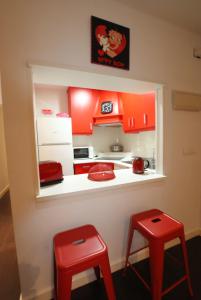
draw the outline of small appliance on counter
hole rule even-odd
[[[93,146],[83,146],[81,147],[73,147],[74,159],[83,159],[81,158],[89,159],[87,158],[91,159],[94,158],[94,150]]]
[[[132,164],[133,164],[133,173],[139,174],[143,174],[144,172],[145,165],[144,160],[142,157],[135,157]],[[148,167],[147,165],[146,167]]]
[[[63,174],[62,167],[61,163],[54,161],[41,161],[43,162],[39,162],[39,172],[40,182],[40,186],[45,186],[53,184],[62,182],[63,180]]]
[[[110,145],[112,146],[110,147],[112,152],[123,152],[123,144],[122,146],[119,142],[119,139],[117,138],[114,144]]]
[[[94,166],[90,168],[88,175],[88,179],[92,180],[93,181],[103,181],[110,180],[115,178],[115,176],[114,172],[112,168],[106,164],[102,163],[99,163]]]
[[[147,168],[154,170],[156,167],[156,163],[155,158],[151,158],[141,157],[143,159],[144,163],[144,169],[148,169]],[[132,159],[139,158],[134,156],[133,157]]]

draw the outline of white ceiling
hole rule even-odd
[[[129,6],[130,7],[151,15],[161,18],[167,21],[189,30],[197,33],[201,35],[201,0],[116,0]]]

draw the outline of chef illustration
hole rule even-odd
[[[122,34],[117,31],[116,31],[112,29],[113,30],[110,30],[108,34],[109,38],[109,45],[110,45],[108,49],[107,50],[107,55],[108,55],[113,58],[114,57],[118,54],[118,49],[120,46],[122,42],[123,37]]]
[[[113,58],[119,54],[123,51],[126,45],[126,39],[124,35],[114,29],[110,29],[109,31],[105,25],[98,25],[95,33],[97,39],[102,49],[99,49],[98,53],[102,56],[106,53],[109,57]]]
[[[100,45],[102,46],[102,50],[105,52],[106,52],[110,45],[109,42],[109,38],[107,33],[106,26],[102,25],[99,25],[96,30],[96,36],[98,40]]]

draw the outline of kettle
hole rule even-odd
[[[147,168],[148,168],[149,164],[148,160],[145,160],[141,157],[135,157],[133,161],[133,173],[139,174],[143,174],[144,173],[144,169]]]

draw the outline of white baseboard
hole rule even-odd
[[[200,235],[201,237],[201,228],[196,228],[198,229],[195,229],[186,233],[185,232],[185,236],[186,240],[188,240],[192,238]]]
[[[4,195],[9,189],[9,185],[7,185],[7,186],[3,188],[0,192],[0,200]]]
[[[53,289],[54,288],[50,287],[46,289],[44,289],[39,291],[39,293],[32,295],[31,295],[27,297],[26,296],[21,298],[20,300],[48,300],[53,299]]]
[[[75,277],[72,283],[72,289],[78,288],[95,280],[95,277],[94,272],[89,273],[91,274],[76,276]],[[22,298],[19,299],[22,300],[50,300],[53,296],[53,288],[50,287],[38,293],[39,294],[33,296]],[[125,264],[124,258],[117,261],[111,262],[111,269],[112,273],[122,269],[124,266],[124,262]],[[134,256],[135,263],[136,262],[140,261],[148,257],[148,249],[144,249],[140,251]],[[193,238],[193,237],[201,235],[201,228],[198,228],[193,230],[186,233],[185,232],[185,236],[186,240]],[[179,241],[180,240],[176,239],[166,244],[165,247],[167,249],[176,245],[179,244]]]

